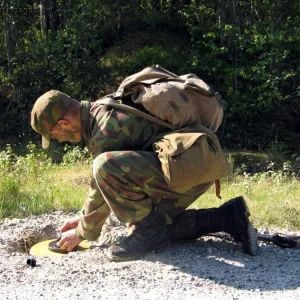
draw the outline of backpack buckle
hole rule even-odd
[[[217,98],[219,101],[222,97],[222,96],[219,92],[215,92],[215,94],[214,94]]]

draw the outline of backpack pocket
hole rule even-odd
[[[220,145],[216,137],[214,138],[205,133],[199,132],[176,132],[166,134],[154,143],[153,147],[156,152],[161,163],[162,170],[165,178],[171,188],[178,190],[191,188],[197,185],[214,181],[228,175],[230,171],[230,166]]]

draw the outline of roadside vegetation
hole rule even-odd
[[[41,149],[37,149],[35,145],[30,143],[27,147],[28,153],[23,156],[19,156],[14,153],[10,145],[7,145],[6,151],[0,151],[0,219],[5,218],[22,217],[61,209],[64,210],[79,210],[86,193],[89,180],[89,172],[90,162],[88,158],[84,157],[85,152],[76,147],[71,151],[64,154],[63,161],[59,164],[53,163],[51,159]]]
[[[244,0],[222,1],[188,1],[184,0],[170,1],[136,0],[118,1],[96,0],[50,1],[24,0],[3,0],[0,5],[0,143],[0,219],[29,216],[55,210],[79,210],[87,193],[91,167],[91,161],[86,152],[79,147],[54,149],[50,156],[28,141],[39,142],[41,137],[31,129],[29,118],[31,110],[37,98],[50,89],[58,89],[76,99],[92,101],[115,91],[124,78],[150,65],[158,64],[178,75],[192,73],[196,74],[222,95],[225,113],[223,122],[217,134],[222,145],[231,151],[229,157],[233,173],[222,181],[222,200],[218,199],[213,188],[193,205],[205,208],[219,205],[228,199],[241,195],[245,197],[250,208],[255,226],[276,227],[300,230],[299,190],[300,152],[299,136],[300,120],[300,56],[297,50],[300,46],[300,1],[248,1]]]
[[[65,1],[59,0],[40,1],[34,0],[3,0],[0,5],[0,118],[2,122],[0,129],[0,150],[4,149],[7,143],[14,144],[41,140],[31,128],[29,118],[32,107],[37,98],[50,89],[57,89],[76,99],[92,101],[115,91],[126,77],[140,71],[147,66],[157,64],[178,75],[193,73],[201,78],[222,95],[225,111],[223,124],[218,131],[222,145],[232,150],[244,149],[263,152],[276,141],[282,145],[282,150],[300,154],[299,138],[300,118],[300,54],[300,8],[299,1],[252,1],[244,0],[222,1],[218,0],[208,1],[201,0],[193,1],[182,0],[170,1],[146,0],[140,1],[134,0],[120,1],[96,0],[92,1],[82,0]]]
[[[8,144],[6,150],[0,151],[0,220],[4,218],[17,218],[44,213],[56,210],[62,210],[67,211],[80,209],[88,189],[92,160],[88,156],[86,150],[79,147],[64,147],[61,163],[54,163],[52,159],[47,156],[45,152],[30,142],[27,147],[27,153],[23,155],[17,155]],[[300,209],[299,204],[300,184],[295,171],[298,167],[296,159],[292,162],[279,159],[275,162],[270,159],[271,154],[263,154],[240,152],[228,154],[233,173],[227,178],[222,180],[221,200],[216,198],[214,186],[193,204],[193,208],[205,208],[217,206],[234,197],[241,195],[245,197],[250,208],[252,221],[256,227],[277,228],[300,230]]]

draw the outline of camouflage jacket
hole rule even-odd
[[[94,102],[82,101],[81,114],[81,121],[82,141],[88,148],[94,158],[103,153],[108,151],[131,150],[148,150],[152,151],[152,143],[157,136],[162,133],[167,131],[167,129],[154,123],[128,113],[124,111]],[[79,224],[76,230],[76,235],[82,239],[92,240],[96,240],[99,236],[101,232],[102,226],[110,212],[108,205],[104,200],[95,182],[94,178],[92,178],[88,194],[85,201],[84,206],[80,212],[81,216]]]

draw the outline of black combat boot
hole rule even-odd
[[[117,261],[121,261],[134,260],[139,258],[148,252],[161,252],[168,248],[170,244],[170,239],[167,228],[165,223],[165,219],[153,210],[150,214],[140,221],[134,224],[135,228],[131,235],[127,237],[121,242],[117,244],[110,246],[108,250],[107,255],[110,260]]]
[[[244,252],[250,255],[257,255],[258,249],[258,242],[257,233],[250,222],[248,218],[250,215],[247,205],[243,197],[237,197],[225,203],[218,208],[194,210],[196,209],[184,211],[174,218],[173,223],[169,230],[171,240],[189,240],[198,238],[206,234],[223,231],[232,235],[235,240],[242,243]]]

